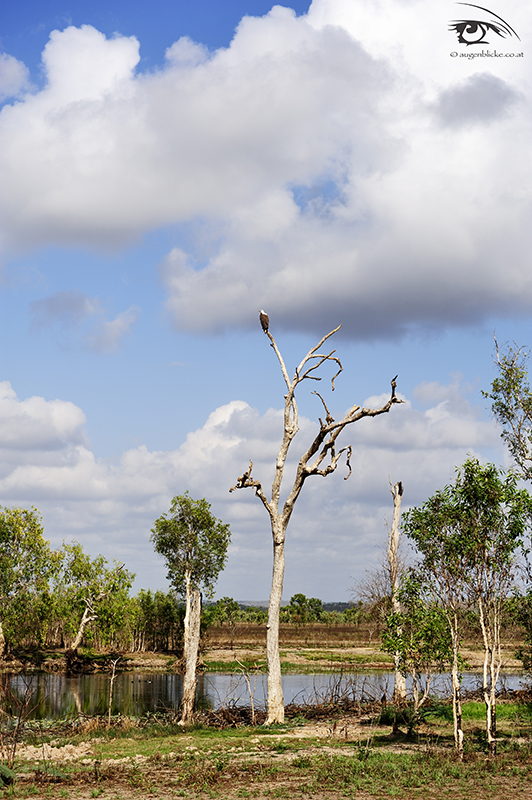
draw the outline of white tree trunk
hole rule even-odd
[[[185,607],[184,628],[183,651],[183,660],[186,665],[188,661],[188,644],[190,636],[190,623],[192,600],[192,596],[191,575],[190,570],[186,570],[185,574],[186,592],[186,602]]]
[[[497,748],[496,731],[496,688],[501,667],[500,638],[500,618],[499,611],[496,601],[492,610],[493,618],[489,618],[489,610],[484,609],[483,598],[479,596],[478,604],[479,608],[479,615],[484,644],[483,685],[483,693],[486,709],[486,730],[489,756],[495,756]]]
[[[451,631],[453,655],[451,674],[452,682],[453,729],[456,753],[459,759],[463,760],[463,740],[462,719],[461,686],[458,665],[459,641],[458,634],[457,621],[455,618],[453,627]]]
[[[273,565],[272,584],[268,610],[267,641],[266,645],[267,653],[268,681],[268,716],[265,724],[284,723],[284,703],[282,685],[279,643],[279,618],[283,587],[285,563],[284,545],[285,535],[280,522],[274,527],[272,522],[273,542]]]
[[[197,683],[197,662],[199,649],[201,616],[201,593],[196,589],[191,589],[189,576],[187,576],[187,591],[184,638],[185,671],[180,725],[186,725],[192,720],[194,708]]]
[[[71,650],[76,651],[79,646],[81,645],[86,627],[87,627],[90,622],[95,620],[96,616],[92,614],[88,604],[85,609],[75,638],[71,646]]]
[[[0,619],[0,655],[4,654],[6,650],[6,643],[5,636],[4,634],[2,621]]]
[[[387,553],[389,569],[391,598],[391,611],[395,614],[400,613],[400,604],[397,598],[397,594],[399,587],[399,560],[398,556],[400,533],[401,504],[403,492],[402,482],[397,482],[394,486],[389,478],[394,507],[392,523],[391,528],[388,528],[388,549]],[[405,676],[399,670],[400,655],[397,651],[394,655],[395,678],[394,689],[394,701],[401,704],[405,702],[407,697]]]

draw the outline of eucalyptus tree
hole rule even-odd
[[[518,487],[518,478],[513,472],[505,476],[493,465],[482,466],[477,459],[469,457],[458,472],[455,483],[437,492],[422,507],[410,509],[403,517],[403,530],[414,541],[420,556],[419,570],[426,584],[430,584],[433,595],[440,603],[449,627],[452,652],[451,666],[453,693],[453,710],[455,745],[459,757],[463,755],[463,736],[461,724],[461,701],[459,672],[461,627],[460,622],[464,609],[473,602],[478,608],[484,648],[483,691],[486,708],[486,724],[489,752],[493,755],[496,750],[496,687],[501,666],[501,609],[514,581],[516,558],[532,516],[532,500],[526,491]]]
[[[69,650],[76,651],[81,645],[91,623],[97,622],[103,641],[110,641],[115,633],[125,622],[129,592],[135,576],[116,560],[111,567],[103,555],[92,557],[84,551],[79,542],[65,543],[57,553],[59,568],[56,573],[54,595],[57,615],[63,624],[63,634],[72,638]]]
[[[483,680],[483,691],[486,708],[486,728],[489,754],[496,755],[496,688],[502,664],[501,645],[501,635],[503,606],[515,582],[517,555],[523,546],[525,534],[529,529],[532,516],[532,499],[527,491],[518,485],[519,476],[512,472],[505,473],[492,464],[482,466],[476,459],[470,458],[465,462],[456,482],[457,498],[461,505],[463,517],[463,535],[466,540],[470,563],[468,573],[471,600],[477,605],[484,647]]]
[[[507,445],[524,478],[528,480],[532,480],[532,391],[529,384],[527,363],[529,355],[525,347],[508,347],[502,351],[495,339],[495,363],[499,372],[492,383],[491,392],[483,392],[484,396],[492,401],[492,412],[502,428],[501,436]]]
[[[173,497],[169,512],[156,519],[151,538],[156,552],[164,557],[168,571],[167,577],[177,593],[185,597],[186,603],[184,626],[184,650],[185,672],[182,706],[181,725],[190,722],[193,713],[197,680],[196,675],[200,636],[201,614],[201,588],[212,597],[215,582],[227,559],[227,550],[230,540],[230,526],[213,516],[210,511],[211,506],[206,499],[193,500],[186,491],[185,495]]]
[[[273,543],[273,566],[272,583],[268,611],[267,638],[268,692],[268,707],[267,724],[282,723],[284,719],[284,712],[279,645],[279,621],[285,566],[285,545],[286,531],[297,500],[308,477],[317,475],[324,477],[334,473],[344,453],[348,472],[347,479],[351,473],[350,458],[352,451],[350,444],[336,450],[338,437],[347,426],[365,418],[371,418],[388,412],[394,404],[402,402],[396,395],[396,378],[391,381],[392,390],[389,399],[379,408],[365,408],[355,403],[340,420],[334,420],[324,399],[318,392],[314,392],[323,406],[324,418],[319,418],[319,430],[299,460],[295,477],[284,503],[281,503],[281,490],[286,462],[291,445],[299,430],[299,417],[295,391],[301,383],[307,380],[322,380],[317,371],[324,365],[333,365],[336,371],[330,382],[334,391],[335,380],[343,370],[340,360],[335,354],[335,350],[320,352],[320,348],[339,330],[339,326],[325,335],[306,355],[295,370],[293,377],[289,376],[284,360],[269,328],[269,320],[265,312],[261,311],[261,324],[277,357],[286,387],[284,410],[283,434],[275,465],[275,473],[269,498],[260,481],[252,477],[253,461],[229,491],[251,487],[269,514]]]
[[[490,392],[483,392],[484,396],[492,401],[492,412],[502,428],[502,436],[523,478],[528,481],[532,480],[532,392],[529,381],[528,368],[530,353],[526,347],[508,346],[501,348],[495,339],[495,362],[497,369],[497,374],[492,383]],[[519,652],[525,668],[532,669],[532,567],[529,560],[530,544],[525,549],[525,560],[527,588],[521,598],[516,598],[517,618],[525,630],[525,647]]]
[[[48,542],[44,539],[42,519],[37,509],[9,508],[0,508],[0,654],[5,652],[13,641],[20,640],[28,616],[35,605],[44,594],[48,595],[50,579],[57,567],[57,560]]]
[[[441,607],[432,600],[430,593],[412,570],[404,578],[394,594],[396,602],[386,620],[387,626],[382,635],[382,649],[392,655],[396,667],[404,679],[410,675],[412,689],[413,711],[410,721],[410,732],[419,719],[419,710],[429,697],[432,680],[436,671],[442,671],[452,659],[452,647],[449,627]],[[404,699],[406,699],[406,682],[404,688]]]

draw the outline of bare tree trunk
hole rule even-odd
[[[87,627],[90,622],[95,620],[96,616],[92,612],[91,605],[90,607],[88,603],[85,609],[75,638],[70,649],[75,652],[80,645],[81,645],[86,627]]]
[[[459,759],[463,761],[463,741],[462,718],[461,689],[461,685],[459,677],[458,660],[459,644],[457,622],[455,617],[453,627],[451,631],[453,656],[451,673],[452,681],[453,732],[454,733],[455,749]]]
[[[269,605],[267,637],[268,685],[268,724],[284,722],[284,713],[279,648],[279,615],[284,575],[284,544],[286,531],[296,502],[307,478],[311,475],[327,476],[335,471],[343,454],[349,471],[346,479],[351,474],[350,458],[352,449],[349,445],[336,452],[336,440],[345,427],[365,417],[373,417],[388,412],[393,405],[402,402],[396,395],[396,378],[391,381],[392,392],[388,401],[378,409],[363,408],[355,403],[342,420],[335,421],[321,395],[315,391],[324,408],[324,419],[319,418],[320,428],[314,439],[299,461],[293,485],[280,511],[280,493],[284,470],[290,446],[298,431],[298,409],[295,394],[297,386],[304,380],[321,380],[313,373],[325,363],[333,364],[337,371],[331,380],[333,391],[335,380],[343,370],[340,360],[334,355],[335,351],[321,353],[317,352],[327,340],[338,331],[340,326],[324,336],[317,345],[310,350],[296,369],[294,376],[290,379],[282,356],[265,322],[263,328],[277,356],[286,386],[283,437],[277,457],[275,473],[272,485],[271,499],[267,498],[260,481],[251,477],[253,465],[251,460],[249,468],[229,491],[249,487],[253,488],[270,516],[274,551],[272,585]]]
[[[108,720],[107,727],[110,728],[111,724],[112,705],[113,697],[113,692],[114,684],[116,677],[116,667],[120,657],[112,662],[112,672],[110,678],[109,690],[108,703]]]
[[[185,574],[186,596],[185,608],[184,627],[183,650],[183,660],[186,666],[188,662],[188,646],[190,635],[190,622],[192,603],[192,596],[191,575],[190,570],[186,570]]]
[[[3,628],[3,624],[1,620],[0,621],[0,655],[3,655],[6,651],[6,642],[4,633]]]
[[[185,671],[181,711],[182,715],[179,724],[186,725],[192,720],[194,708],[197,683],[197,661],[199,649],[201,616],[201,593],[196,589],[191,590],[187,594],[187,606],[185,618],[185,639],[184,643],[185,661]]]
[[[496,688],[499,676],[501,664],[500,643],[500,630],[499,611],[496,606],[493,610],[494,618],[490,621],[487,617],[482,598],[478,597],[479,615],[484,644],[483,683],[483,694],[486,710],[486,730],[489,756],[492,757],[496,755],[497,748],[496,729]]]
[[[285,543],[285,534],[280,523],[277,523],[277,529],[273,531],[273,565],[272,584],[268,612],[267,637],[268,695],[267,701],[268,713],[266,724],[284,723],[284,703],[282,685],[279,645],[279,619],[283,588],[285,561],[284,547]]]
[[[401,506],[403,491],[403,484],[399,481],[394,486],[389,478],[394,507],[392,526],[388,530],[388,549],[387,553],[389,569],[391,598],[391,610],[394,615],[400,613],[400,604],[397,597],[399,586],[399,566],[398,551],[399,547]],[[407,697],[405,676],[399,670],[400,655],[397,651],[393,657],[395,670],[394,699],[395,703],[404,703]]]

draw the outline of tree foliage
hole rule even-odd
[[[413,705],[413,714],[410,721],[410,729],[418,720],[419,710],[428,697],[434,671],[442,671],[452,660],[452,644],[448,622],[440,606],[430,597],[430,589],[420,582],[414,571],[410,571],[403,579],[401,587],[396,594],[401,611],[390,612],[386,620],[386,628],[382,634],[381,643],[382,649],[397,659],[397,665],[403,676],[411,678]]]
[[[214,583],[225,564],[230,537],[230,527],[214,517],[210,511],[210,505],[205,499],[195,500],[186,495],[174,497],[168,514],[164,514],[156,520],[151,536],[156,551],[164,557],[168,570],[168,577],[177,592],[185,596],[186,603],[184,622],[184,651],[185,673],[183,691],[181,724],[188,724],[192,718],[196,692],[196,677],[201,628],[201,588],[212,596],[214,589]]]
[[[173,497],[169,512],[164,514],[156,520],[151,536],[156,552],[164,557],[168,571],[167,575],[168,579],[178,594],[186,596],[186,583],[188,574],[192,586],[196,589],[205,591],[208,596],[212,596],[216,580],[226,563],[228,546],[230,541],[230,526],[215,518],[210,511],[211,506],[205,499],[193,500],[186,491],[185,495]]]
[[[127,570],[117,561],[110,567],[106,558],[101,555],[91,558],[77,541],[65,543],[57,553],[59,567],[56,573],[54,597],[58,616],[63,622],[63,638],[71,638],[76,634],[84,617],[90,617],[89,622],[96,622],[102,633],[103,643],[108,644],[113,638],[115,632],[125,624],[127,603],[127,599],[135,576]]]
[[[44,609],[43,598],[47,596],[49,591],[49,581],[57,566],[57,561],[50,547],[49,542],[44,539],[42,521],[37,509],[0,508],[0,650],[7,646],[23,632]]]
[[[495,341],[496,351],[495,363],[498,369],[498,376],[493,380],[490,392],[483,392],[484,396],[492,401],[492,410],[495,417],[502,427],[501,435],[508,447],[512,456],[526,479],[532,479],[532,391],[529,384],[527,362],[530,354],[523,348],[509,346],[502,352]]]
[[[453,658],[452,662],[455,733],[457,748],[461,754],[461,710],[458,664],[461,631],[460,620],[464,608],[473,603],[477,606],[485,653],[483,683],[487,714],[487,726],[490,751],[494,753],[495,731],[495,688],[501,664],[500,639],[502,605],[514,580],[514,564],[517,551],[523,544],[532,513],[532,500],[524,489],[519,488],[517,475],[511,471],[505,475],[492,464],[482,466],[477,459],[469,457],[458,472],[456,482],[435,493],[422,507],[412,509],[403,516],[403,530],[415,543],[420,555],[419,571],[439,602],[447,619],[452,640]]]
[[[323,602],[317,598],[307,598],[303,593],[297,593],[292,596],[288,605],[281,608],[281,622],[290,622],[298,624],[304,624],[310,622],[318,622],[322,620],[324,615]]]

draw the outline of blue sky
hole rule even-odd
[[[348,600],[354,583],[378,561],[391,505],[387,475],[405,484],[404,504],[417,504],[447,482],[468,453],[509,465],[482,393],[493,379],[493,333],[503,342],[531,343],[530,193],[530,14],[513,0],[492,7],[520,36],[503,38],[488,27],[480,45],[460,42],[448,22],[463,17],[464,5],[445,1],[325,0],[280,6],[256,0],[220,4],[204,0],[192,3],[8,3],[0,37],[0,384],[0,504],[38,507],[53,545],[75,537],[92,553],[119,559],[137,574],[137,587],[166,588],[164,568],[149,544],[150,528],[176,493],[208,498],[215,514],[231,524],[234,542],[217,593],[255,601],[268,597],[271,568],[271,540],[267,516],[251,493],[227,491],[253,458],[256,473],[267,485],[281,433],[283,386],[278,367],[257,320],[263,306],[290,370],[327,330],[343,324],[334,341],[345,368],[331,401],[334,412],[385,395],[395,373],[405,404],[344,434],[344,443],[354,443],[353,476],[308,480],[289,527],[285,598],[299,591],[328,600]],[[310,385],[300,392],[301,430],[292,455],[302,453],[320,411]]]

